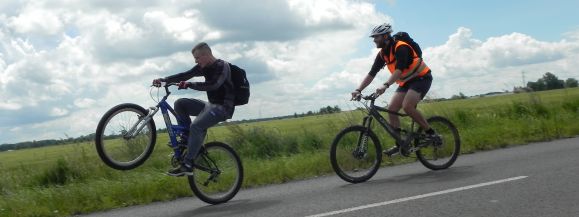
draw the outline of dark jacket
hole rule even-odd
[[[235,97],[233,84],[231,80],[231,64],[225,65],[225,61],[219,59],[213,63],[203,68],[198,65],[187,71],[164,78],[166,82],[175,82],[186,81],[194,77],[204,76],[205,80],[204,82],[192,82],[192,86],[190,88],[200,91],[207,91],[207,96],[210,103],[224,106],[230,115],[229,118],[233,115],[234,109],[234,101]]]

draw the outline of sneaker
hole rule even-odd
[[[395,155],[400,153],[400,149],[399,146],[394,146],[389,149],[384,151],[383,153],[389,157],[391,157]]]
[[[192,176],[193,174],[193,170],[190,166],[184,165],[179,166],[181,167],[170,169],[167,173],[167,175],[177,177],[186,175],[187,176]]]

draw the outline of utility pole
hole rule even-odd
[[[522,77],[523,85],[522,86],[523,88],[526,87],[525,76],[525,71],[520,72],[522,73]]]

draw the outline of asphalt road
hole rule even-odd
[[[87,215],[92,217],[103,216],[150,216],[177,217],[196,216],[249,216],[253,217],[314,216],[440,216],[448,217],[457,216],[491,216],[495,217],[558,216],[564,217],[579,216],[579,137],[532,144],[460,156],[454,166],[444,171],[430,171],[417,162],[400,166],[381,168],[375,176],[367,182],[359,184],[348,184],[335,175],[330,175],[312,179],[250,189],[243,189],[229,203],[218,205],[208,205],[195,198],[186,198],[140,206],[136,206]]]

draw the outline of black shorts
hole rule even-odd
[[[421,77],[415,78],[407,82],[406,82],[404,86],[399,86],[396,90],[396,92],[406,92],[410,89],[411,89],[421,94],[421,99],[423,99],[430,89],[433,78],[430,72],[427,73],[427,74]]]

